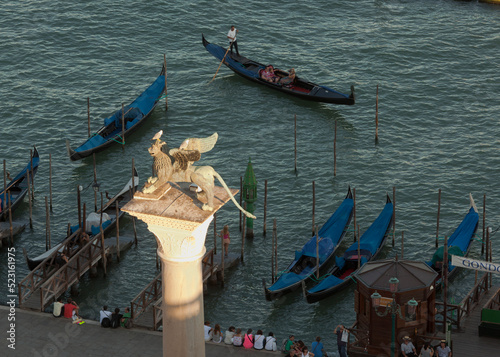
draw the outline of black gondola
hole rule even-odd
[[[122,133],[126,137],[140,127],[152,113],[165,89],[165,67],[163,67],[160,74],[152,84],[139,96],[131,103],[104,120],[104,124],[96,133],[91,136],[81,145],[75,149],[72,149],[68,140],[66,140],[66,145],[69,157],[73,161],[75,161],[101,151],[114,144],[123,142]],[[123,124],[124,122],[125,130],[123,130]]]
[[[7,184],[5,189],[0,192],[0,221],[8,219],[9,195],[10,194],[11,209],[13,213],[20,204],[28,191],[27,171],[30,170],[30,179],[31,183],[36,174],[40,160],[38,151],[35,146],[34,148],[33,154],[25,168],[16,175],[16,177]]]
[[[223,63],[229,68],[237,74],[253,82],[258,83],[277,90],[307,100],[311,101],[345,105],[355,105],[354,87],[352,85],[350,95],[343,94],[330,88],[307,81],[298,77],[290,84],[271,83],[260,78],[260,73],[267,66],[237,54],[228,52],[222,47],[208,42],[202,34],[202,39],[204,47],[215,57],[221,61],[224,59]],[[275,73],[280,77],[286,77],[290,73],[278,69]]]

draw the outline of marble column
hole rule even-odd
[[[133,199],[122,209],[145,222],[158,241],[158,254],[162,263],[162,290],[163,298],[162,302],[163,320],[163,356],[187,357],[192,356],[205,356],[204,329],[203,282],[202,261],[206,251],[205,242],[207,231],[213,218],[213,214],[229,200],[229,196],[223,188],[215,186],[215,206],[213,211],[205,211],[200,208],[207,199],[202,195],[198,198],[196,193],[191,191],[187,183],[179,183],[165,186],[151,194],[136,193]],[[234,195],[238,190],[231,190]]]

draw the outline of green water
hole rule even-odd
[[[498,178],[500,171],[499,146],[500,122],[500,7],[473,2],[443,1],[340,1],[288,2],[162,1],[155,3],[106,1],[75,4],[59,1],[3,2],[0,6],[0,95],[2,102],[0,153],[11,173],[17,172],[29,158],[29,149],[36,144],[42,160],[36,180],[33,229],[15,238],[18,282],[27,274],[22,247],[33,257],[45,250],[45,196],[49,195],[49,153],[52,157],[53,183],[52,242],[62,240],[68,222],[77,222],[76,185],[88,186],[93,180],[92,158],[70,163],[64,144],[66,137],[75,147],[87,137],[87,100],[90,96],[92,131],[98,130],[104,118],[135,98],[155,79],[167,54],[169,112],[159,106],[145,125],[127,140],[125,151],[118,145],[97,155],[97,173],[102,191],[117,192],[129,179],[133,157],[143,182],[151,173],[151,159],[146,150],[154,134],[162,128],[171,147],[188,137],[205,137],[217,131],[220,139],[212,152],[203,155],[202,163],[215,167],[231,187],[237,188],[251,156],[258,182],[256,238],[245,246],[245,263],[227,274],[225,289],[210,287],[205,298],[205,316],[214,323],[275,332],[279,340],[291,333],[310,344],[317,335],[323,336],[328,350],[336,353],[332,330],[339,323],[354,323],[353,287],[319,303],[308,306],[299,292],[273,302],[265,302],[261,280],[270,278],[270,234],[262,236],[264,181],[268,180],[268,228],[277,218],[279,247],[279,270],[284,269],[311,233],[312,181],[316,182],[316,222],[321,225],[339,205],[349,185],[356,188],[358,223],[363,232],[383,208],[386,193],[396,188],[396,247],[387,244],[382,257],[401,255],[400,236],[404,230],[405,259],[429,260],[434,250],[438,188],[442,189],[440,235],[450,235],[468,210],[468,195],[471,191],[481,212],[483,194],[487,195],[486,224],[496,229],[500,224]],[[346,93],[353,84],[358,98],[355,107],[310,103],[250,83],[222,67],[213,83],[208,84],[219,64],[201,45],[201,33],[211,42],[226,46],[225,37],[231,23],[239,29],[238,40],[241,55],[283,68],[295,67],[298,75]],[[155,275],[155,240],[142,223],[138,224],[140,244],[108,267],[108,276],[81,280],[78,300],[84,317],[96,318],[100,305],[125,307]],[[239,250],[238,211],[228,203],[218,215],[218,225],[229,224],[232,237],[231,249]],[[474,272],[461,270],[452,285],[450,294],[457,302],[472,287]],[[6,264],[0,265],[0,301],[6,302]],[[375,144],[375,95],[379,84],[379,143]],[[294,172],[294,114],[297,118],[298,172]],[[333,176],[333,143],[335,122],[337,126],[337,176]],[[15,213],[15,220],[28,220],[27,203]],[[126,235],[133,235],[129,216],[119,230]],[[93,206],[93,191],[89,187],[82,196],[88,206]],[[499,257],[498,236],[493,236],[493,257]],[[480,258],[480,243],[472,246],[471,256]],[[349,232],[342,247],[353,242]],[[6,261],[6,249],[1,249],[1,260]],[[206,246],[214,244],[209,233]]]

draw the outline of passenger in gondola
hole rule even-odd
[[[79,237],[79,247],[81,248],[87,244],[90,240],[89,236],[86,232],[82,232]]]
[[[58,252],[54,261],[57,266],[60,267],[64,265],[68,262],[68,257],[63,253]]]
[[[261,70],[260,73],[260,77],[264,80],[271,83],[276,83],[279,79],[279,77],[275,75],[274,70],[272,65],[267,65],[264,70]]]
[[[279,84],[286,85],[284,86],[290,85],[295,81],[296,75],[295,71],[293,68],[289,70],[289,72],[288,76],[284,77],[279,80]]]

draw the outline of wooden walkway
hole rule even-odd
[[[498,356],[500,353],[500,338],[482,337],[478,336],[478,327],[481,321],[481,311],[484,306],[498,290],[498,286],[489,289],[481,298],[478,303],[469,315],[465,318],[465,322],[461,331],[452,333],[453,349],[453,357],[467,357],[476,355],[489,356]]]
[[[109,249],[105,247],[103,236],[100,232],[74,254],[71,257],[68,262],[57,270],[53,269],[55,256],[57,252],[47,258],[35,269],[28,274],[28,276],[19,283],[19,306],[22,308],[32,309],[42,311],[56,299],[60,295],[70,288],[74,284],[79,281],[80,277],[97,264],[102,258],[105,263],[106,255]],[[64,244],[71,242],[73,237],[79,233],[75,232],[72,236],[65,240]]]
[[[131,301],[131,312],[135,327],[141,327],[156,330],[158,330],[162,324],[162,291],[161,272]],[[211,250],[206,252],[202,262],[203,272],[203,282],[204,286],[209,282],[216,282],[221,278],[222,268],[222,258],[221,254],[216,255]],[[231,253],[224,257],[224,270],[237,265],[240,261],[241,256],[235,253]]]

